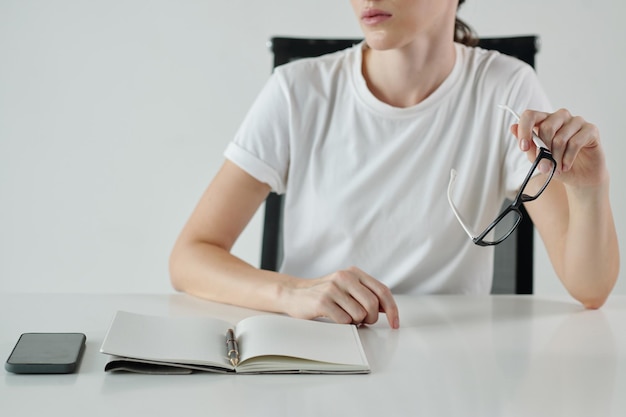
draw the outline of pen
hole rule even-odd
[[[235,338],[233,329],[228,329],[226,337],[227,355],[230,362],[233,366],[237,366],[239,361],[239,353],[238,344],[236,338]]]

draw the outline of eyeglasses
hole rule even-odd
[[[532,201],[538,198],[548,185],[556,170],[557,164],[544,142],[533,132],[533,140],[539,150],[538,154],[523,182],[517,195],[511,204],[503,210],[495,220],[477,236],[472,232],[452,200],[453,189],[457,174],[456,170],[452,169],[450,175],[450,179],[447,192],[448,201],[457,219],[465,231],[475,244],[481,246],[487,246],[496,245],[502,242],[512,234],[519,224],[523,216],[520,208],[523,203]],[[539,187],[535,185],[529,186],[529,180],[539,174],[543,181]],[[519,115],[508,106],[500,105],[499,107],[513,115],[519,123]]]

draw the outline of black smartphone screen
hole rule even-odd
[[[76,371],[84,350],[86,337],[83,333],[24,333],[20,337],[5,364],[5,369],[10,372],[15,373],[43,374],[48,373],[72,373]]]

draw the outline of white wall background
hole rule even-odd
[[[171,292],[166,262],[173,242],[206,185],[222,163],[222,152],[269,73],[272,59],[265,42],[273,35],[312,36],[361,36],[348,0],[271,0],[260,2],[245,0],[0,0],[0,291],[85,292]],[[626,235],[624,181],[626,177],[626,118],[623,114],[626,91],[625,25],[626,3],[610,0],[469,0],[460,13],[483,36],[539,33],[543,41],[536,68],[554,104],[580,114],[600,127],[612,177],[612,198],[622,246]],[[540,244],[536,256],[536,292],[544,295],[563,293]],[[234,252],[253,264],[259,263],[261,218],[258,214],[238,243]],[[620,281],[615,291],[626,294],[626,283]]]

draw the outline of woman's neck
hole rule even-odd
[[[441,85],[451,72],[454,66],[456,58],[456,51],[453,42],[443,42],[439,44],[416,41],[399,49],[381,50],[374,50],[366,46],[363,51],[362,72],[370,91],[380,100],[394,107],[411,107],[421,102],[429,96]]]

